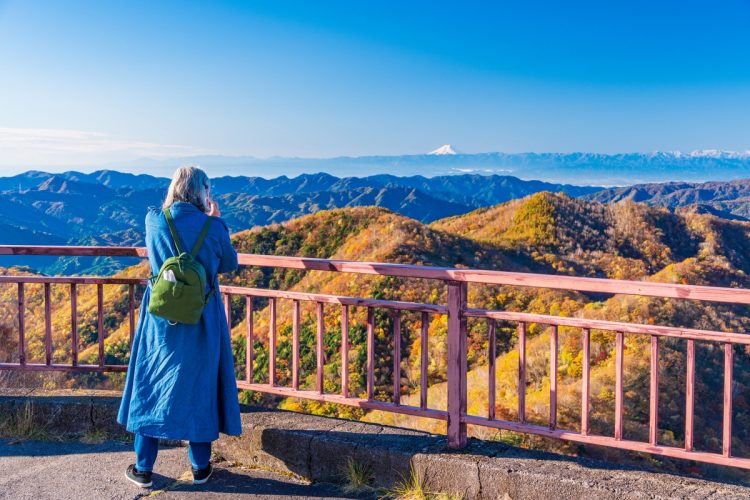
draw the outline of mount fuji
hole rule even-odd
[[[450,144],[446,144],[442,146],[427,153],[429,155],[455,155],[460,154],[457,150],[455,150]]]

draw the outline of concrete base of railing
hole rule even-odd
[[[408,477],[413,469],[428,490],[474,499],[625,498],[750,498],[750,488],[737,485],[702,480],[621,466],[617,464],[520,449],[499,443],[470,440],[469,446],[460,452],[447,451],[445,437],[419,432],[371,424],[294,413],[252,408],[243,413],[244,433],[239,437],[222,436],[215,448],[225,459],[247,465],[290,473],[312,481],[345,482],[344,470],[349,459],[370,468],[374,486],[390,487]]]
[[[24,428],[37,435],[49,435],[73,438],[95,432],[115,439],[126,438],[129,434],[115,421],[120,401],[120,391],[91,391],[77,390],[73,391],[63,390],[56,391],[0,389],[0,424],[7,429]]]
[[[344,482],[346,461],[351,460],[371,470],[373,486],[389,487],[409,476],[412,467],[429,491],[460,495],[467,499],[632,498],[750,498],[750,489],[739,485],[697,479],[622,466],[617,464],[519,449],[498,443],[473,441],[461,453],[445,450],[445,437],[378,425],[287,412],[245,407],[242,413],[244,432],[240,437],[222,436],[215,444],[215,450],[227,460],[253,467],[288,473],[313,481],[328,482]],[[119,393],[57,391],[52,393],[0,390],[0,420],[18,418],[30,407],[33,424],[51,434],[73,437],[94,433],[117,439],[129,436],[115,421],[119,400]]]

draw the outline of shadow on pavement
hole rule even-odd
[[[120,452],[133,450],[133,444],[120,441],[107,441],[102,443],[92,444],[83,443],[79,441],[66,441],[64,440],[56,441],[17,440],[4,438],[0,440],[0,457],[27,456],[48,456],[82,454]],[[166,449],[167,445],[162,447]]]
[[[306,484],[292,479],[286,480],[280,480],[278,475],[255,470],[229,469],[217,467],[208,483],[201,485],[194,485],[186,481],[177,481],[168,487],[164,488],[165,492],[173,493],[182,492],[194,492],[197,497],[206,493],[224,493],[232,495],[249,495],[276,496],[280,495],[299,496],[310,498],[352,498],[352,495],[347,494],[340,488],[331,484]]]

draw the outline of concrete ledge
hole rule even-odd
[[[99,439],[120,440],[127,441],[132,440],[132,434],[128,432],[116,420],[122,394],[118,391],[86,390],[24,390],[2,389],[0,393],[0,431],[3,425],[12,429],[18,428],[19,419],[29,420],[33,427],[45,434],[61,438],[74,439],[92,435]],[[162,444],[170,446],[182,446],[182,441],[160,440]]]
[[[36,428],[57,436],[68,437],[76,437],[95,432],[105,434],[112,438],[126,438],[129,434],[115,421],[120,402],[120,393],[113,391],[26,391],[3,389],[0,395],[0,421],[7,419],[12,428],[17,424],[19,418],[29,418]]]
[[[750,489],[741,485],[699,479],[624,466],[613,463],[520,449],[498,443],[471,440],[468,448],[459,453],[446,451],[444,436],[366,423],[243,406],[243,435],[238,437],[223,436],[215,443],[214,450],[230,462],[291,474],[307,480],[322,482],[342,482],[345,478],[343,471],[348,460],[352,460],[371,469],[373,486],[388,487],[408,476],[412,467],[431,491],[484,499],[614,498],[750,498]],[[17,418],[19,411],[31,405],[34,422],[53,434],[74,437],[95,431],[116,439],[130,437],[115,420],[120,398],[119,394],[99,391],[12,392],[5,390],[0,393],[0,420]]]
[[[238,437],[222,436],[215,446],[216,451],[226,459],[238,463],[290,473],[312,481],[340,482],[344,480],[343,469],[349,459],[372,468],[374,486],[389,487],[409,474],[412,467],[423,479],[428,490],[457,495],[471,499],[502,499],[596,498],[607,499],[638,498],[750,498],[750,488],[734,484],[710,481],[623,466],[618,464],[519,449],[499,443],[472,440],[468,448],[458,453],[445,450],[445,437],[413,431],[371,424],[273,410],[247,409],[243,416],[244,434]]]

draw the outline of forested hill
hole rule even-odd
[[[685,212],[675,213],[665,208],[630,202],[606,204],[549,193],[539,193],[529,197],[431,223],[431,227],[469,238],[475,241],[522,254],[534,260],[537,269],[586,276],[633,279],[642,279],[681,263],[696,263],[706,260],[720,259],[743,273],[750,272],[750,260],[748,238],[750,223],[728,220],[708,214]]]
[[[744,220],[750,220],[750,180],[746,179],[724,182],[710,182],[698,183],[676,182],[648,184],[639,184],[631,186],[605,189],[598,192],[583,195],[587,199],[607,203],[617,202],[626,200],[640,202],[672,208],[684,207],[688,210],[706,213],[712,213],[723,217]]]
[[[630,202],[609,205],[548,193],[538,194],[425,225],[381,209],[367,208],[323,212],[286,223],[236,234],[235,243],[241,251],[332,258],[473,267],[738,287],[750,287],[750,223],[726,220],[708,214],[680,213]],[[750,330],[749,307],[630,296],[607,297],[562,291],[473,285],[468,289],[471,306],[537,313],[742,332]],[[384,277],[246,269],[234,276],[233,282],[325,293],[444,303],[446,292],[442,284]],[[400,387],[405,401],[418,406],[419,364],[421,349],[429,349],[430,406],[445,407],[446,319],[432,318],[428,346],[420,345],[418,317],[404,314]],[[696,423],[699,450],[721,451],[722,345],[699,343],[697,348]],[[661,344],[660,442],[679,446],[684,432],[685,342],[667,340]],[[649,337],[626,334],[625,413],[629,438],[647,440]],[[592,424],[596,432],[611,435],[614,410],[614,332],[592,332]],[[561,426],[576,429],[580,418],[581,331],[561,327],[558,396]],[[527,405],[529,421],[545,426],[549,408],[549,331],[542,325],[529,325]],[[517,419],[516,374],[518,360],[515,324],[498,323],[497,414],[502,418]],[[470,414],[487,415],[487,323],[469,320]],[[739,453],[750,453],[750,369],[750,357],[740,349],[735,351],[735,446]],[[391,316],[381,311],[377,316],[376,341],[377,348],[376,398],[390,400],[392,383]],[[352,309],[351,392],[359,395],[365,387],[364,311]],[[326,306],[326,390],[338,391],[339,309]],[[289,383],[288,349],[291,341],[290,304],[278,303],[280,383]],[[364,419],[443,432],[441,423],[372,411]],[[362,417],[361,412],[289,399],[282,405],[289,409]],[[242,303],[233,305],[237,357],[244,362]],[[314,344],[315,320],[312,308],[303,306],[303,342]],[[314,352],[303,352],[303,378],[310,388],[314,386]],[[256,344],[258,381],[265,378],[264,332]],[[261,303],[256,317],[259,332],[267,331],[268,312]],[[526,444],[550,446],[527,437]]]

